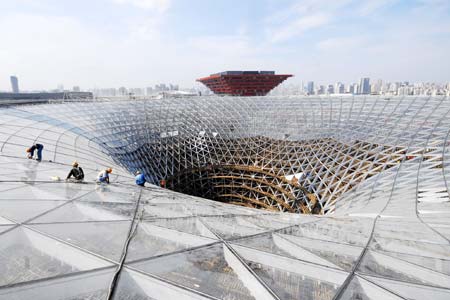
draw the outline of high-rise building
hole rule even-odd
[[[358,94],[359,92],[359,87],[358,83],[354,83],[353,86],[353,94]]]
[[[155,85],[155,91],[159,92],[160,91],[166,91],[170,89],[165,85],[167,84],[162,83],[161,84],[157,85],[159,84]]]
[[[324,85],[320,85],[317,91],[317,94],[321,95],[319,94],[324,94],[325,92],[325,86]]]
[[[370,94],[370,79],[368,78],[361,78],[359,86],[359,94]]]
[[[333,94],[334,92],[334,86],[330,84],[329,86],[328,84],[327,90],[327,94]]]
[[[313,95],[314,93],[314,83],[313,81],[309,81],[307,84],[307,94],[309,95]]]
[[[19,93],[18,78],[15,76],[10,76],[10,78],[12,90],[13,93]]]
[[[118,90],[118,94],[122,96],[127,95],[128,92],[126,88],[124,87],[120,87]]]
[[[143,94],[143,89],[141,88],[130,88],[128,92],[134,95],[135,96],[142,96]]]
[[[334,93],[338,94],[342,94],[345,93],[345,87],[343,83],[339,82],[337,82],[336,84],[335,82]]]
[[[71,89],[75,92],[80,92],[80,87],[78,86],[73,86],[73,89]]]

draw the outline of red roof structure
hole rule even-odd
[[[211,75],[210,76],[198,79],[197,81],[202,82],[216,94],[230,95],[235,96],[264,96],[286,79],[293,76],[288,74],[282,75],[275,75],[275,71],[227,71]]]

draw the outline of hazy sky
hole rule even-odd
[[[62,83],[67,89],[77,84],[83,88],[98,87],[145,87],[161,82],[174,82],[186,87],[193,86],[196,78],[220,71],[245,69],[275,70],[279,73],[293,73],[296,77],[287,81],[292,83],[313,80],[325,83],[338,81],[353,82],[363,75],[375,79],[450,82],[450,0],[302,0],[64,0],[0,0],[0,90],[10,90],[9,75],[18,75],[21,89],[51,89]]]

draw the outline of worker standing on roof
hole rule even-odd
[[[78,181],[82,181],[84,178],[84,173],[82,168],[80,167],[79,166],[77,161],[74,161],[72,165],[73,167],[69,173],[66,179],[67,180],[71,178],[72,176]]]
[[[26,149],[27,154],[28,153],[27,157],[30,159],[32,159],[34,155],[34,151],[36,150],[37,152],[37,156],[36,160],[40,162],[42,159],[42,153],[44,146],[41,144],[38,143],[34,144],[29,148]]]
[[[104,170],[99,173],[97,178],[98,182],[104,182],[108,184],[110,183],[109,174],[112,173],[112,168],[108,167],[110,168],[108,168]]]
[[[135,175],[136,175],[135,179],[136,185],[143,186],[145,186],[146,181],[145,177],[146,176],[139,171],[136,171]]]

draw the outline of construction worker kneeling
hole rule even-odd
[[[73,175],[74,180],[79,182],[83,181],[84,177],[84,173],[82,168],[79,165],[77,161],[74,161],[72,165],[73,168],[71,170],[67,176],[66,180],[68,180],[72,178]]]
[[[105,183],[109,184],[110,182],[109,174],[112,173],[112,168],[107,168],[99,173],[97,177],[97,181],[100,183]]]

